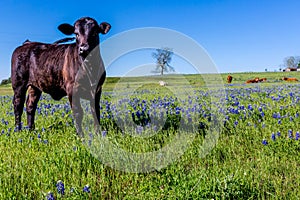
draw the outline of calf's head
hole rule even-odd
[[[79,55],[85,58],[93,49],[99,45],[99,33],[104,34],[108,33],[111,27],[110,23],[103,22],[100,24],[97,23],[97,21],[89,17],[83,17],[76,21],[73,26],[69,24],[64,23],[64,24],[59,25],[58,29],[63,33],[67,35],[75,34],[76,36],[76,42],[78,50]]]

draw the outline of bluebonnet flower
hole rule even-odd
[[[189,114],[187,115],[188,119],[188,122],[191,123],[192,123],[192,121],[191,114]]]
[[[88,141],[88,146],[91,146],[92,144],[92,140],[90,138]]]
[[[136,112],[136,116],[139,118],[140,118],[140,114],[139,110]]]
[[[48,192],[47,197],[46,195],[47,200],[55,200],[55,198],[52,192]]]
[[[279,118],[278,123],[279,124],[281,124],[281,120]]]
[[[141,134],[143,131],[143,127],[138,125],[136,128],[136,132],[139,134]]]
[[[237,101],[233,103],[233,106],[238,106],[239,104],[239,102]]]
[[[83,192],[90,193],[90,189],[89,185],[85,185],[83,189]]]
[[[106,137],[107,133],[107,132],[108,131],[104,130],[101,132],[102,136],[102,137]]]
[[[275,141],[276,137],[274,133],[272,133],[271,138],[274,142]]]
[[[176,107],[176,115],[179,115],[180,113],[180,108],[178,107]]]
[[[238,121],[235,121],[234,124],[235,128],[238,124]]]
[[[46,139],[44,140],[43,141],[44,144],[48,144],[48,140]]]
[[[292,130],[288,130],[288,137],[291,139],[293,139],[293,135]]]
[[[262,143],[263,145],[267,145],[268,144],[267,140],[263,139]]]
[[[37,136],[40,140],[41,137],[40,132]]]
[[[295,140],[299,140],[300,136],[299,132],[297,131],[295,135]]]
[[[56,185],[58,194],[64,195],[65,194],[65,190],[64,183],[60,180],[59,180]]]
[[[279,130],[277,133],[278,138],[279,137],[281,136],[281,132]]]
[[[248,108],[251,112],[252,110],[253,112],[253,108],[251,104],[250,105],[249,103]]]

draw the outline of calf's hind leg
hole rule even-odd
[[[14,109],[15,121],[15,125],[17,130],[21,130],[21,119],[23,111],[25,101],[26,93],[26,86],[17,87],[13,87],[14,92],[13,103]]]
[[[35,113],[37,106],[37,104],[40,98],[42,92],[37,88],[33,86],[29,86],[28,90],[28,94],[26,102],[27,121],[28,126],[30,130],[33,130],[34,128],[34,121]]]

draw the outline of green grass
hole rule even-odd
[[[11,86],[0,86],[1,115],[0,128],[3,132],[0,137],[0,199],[46,199],[47,192],[51,191],[57,199],[299,199],[300,178],[299,167],[300,159],[299,155],[300,147],[300,140],[295,140],[296,134],[300,129],[299,118],[295,117],[299,111],[300,87],[294,84],[287,84],[278,80],[284,75],[299,78],[298,72],[284,73],[269,73],[238,73],[230,74],[234,77],[232,86],[225,85],[225,90],[229,99],[223,101],[225,109],[238,107],[233,105],[236,101],[245,106],[245,114],[240,110],[239,114],[228,113],[228,119],[218,138],[216,145],[204,158],[202,145],[208,132],[195,131],[191,134],[183,131],[190,140],[187,148],[183,155],[166,167],[152,170],[146,173],[131,173],[117,170],[94,157],[77,136],[71,118],[62,107],[68,102],[66,98],[58,102],[46,97],[40,101],[39,106],[50,104],[51,108],[42,109],[42,114],[36,114],[36,130],[31,132],[24,130],[20,132],[14,132],[14,120],[11,102],[12,97]],[[178,153],[182,148],[180,141],[177,137],[178,132],[171,129],[167,131],[161,131],[149,138],[140,138],[128,133],[123,134],[118,131],[110,120],[103,121],[108,130],[106,139],[129,152],[149,152],[159,149],[174,140],[179,141],[177,148],[169,153],[172,155]],[[104,86],[104,94],[101,98],[109,101],[113,99],[110,92],[116,89],[129,90],[135,90],[130,97],[151,100],[156,98],[175,95],[173,90],[155,85],[162,77],[154,77],[138,78],[108,78]],[[216,90],[206,87],[203,78],[213,82],[214,75],[186,75],[182,76],[164,76],[163,80],[171,84],[190,84],[192,88],[200,98],[192,102],[201,102],[207,112],[211,111],[204,103],[210,103],[211,98],[217,101]],[[248,79],[258,77],[267,77],[268,83],[248,85],[240,85]],[[56,189],[56,184],[60,179],[65,185],[65,195],[59,195]],[[281,118],[281,125],[276,118],[272,117],[275,112],[289,117]],[[87,183],[90,187],[91,193],[83,193],[83,188]],[[270,138],[272,133],[276,134],[279,130],[281,134],[274,141]],[[202,116],[196,119],[209,124],[208,118]],[[53,115],[49,114],[55,105],[61,105]],[[127,165],[116,155],[116,164]],[[288,129],[293,131],[293,140],[288,137]],[[104,156],[111,157],[114,152],[108,150]],[[265,116],[261,117],[258,107],[262,107]],[[250,103],[253,108],[253,112],[246,109]],[[263,139],[267,139],[268,145],[261,144]],[[176,124],[176,120],[170,115],[171,122]],[[226,81],[227,74],[222,74],[222,79]],[[214,97],[203,96],[206,92]],[[280,98],[272,101],[271,96]],[[27,117],[23,114],[23,123]],[[295,96],[290,98],[290,92]],[[8,124],[3,123],[4,119]]]

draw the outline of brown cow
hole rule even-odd
[[[291,78],[283,77],[282,80],[287,81],[298,81],[298,79],[296,78]]]
[[[251,79],[246,81],[247,84],[252,83],[258,83],[259,82],[259,78],[257,77],[253,79]]]
[[[232,82],[233,77],[230,75],[228,75],[227,78],[227,82],[230,83]]]
[[[259,82],[266,82],[267,80],[267,78],[262,78],[257,81]]]
[[[99,25],[96,20],[88,17],[83,17],[75,22],[74,26],[69,24],[61,24],[58,28],[61,32],[67,35],[76,34],[76,43],[66,44],[59,44],[60,41],[53,44],[48,44],[28,41],[14,51],[12,57],[11,74],[12,86],[14,93],[13,101],[15,118],[15,123],[17,130],[21,130],[21,118],[25,100],[26,92],[28,89],[28,94],[26,102],[27,122],[29,129],[34,129],[34,119],[36,108],[42,92],[50,94],[53,99],[58,100],[67,95],[74,115],[76,128],[78,136],[83,136],[81,124],[83,116],[83,111],[80,102],[80,98],[84,98],[90,100],[91,109],[94,119],[95,127],[100,119],[100,108],[99,103],[103,84],[106,78],[106,74],[103,62],[100,55],[99,40],[99,34],[106,34],[111,28],[110,24],[104,22]]]

